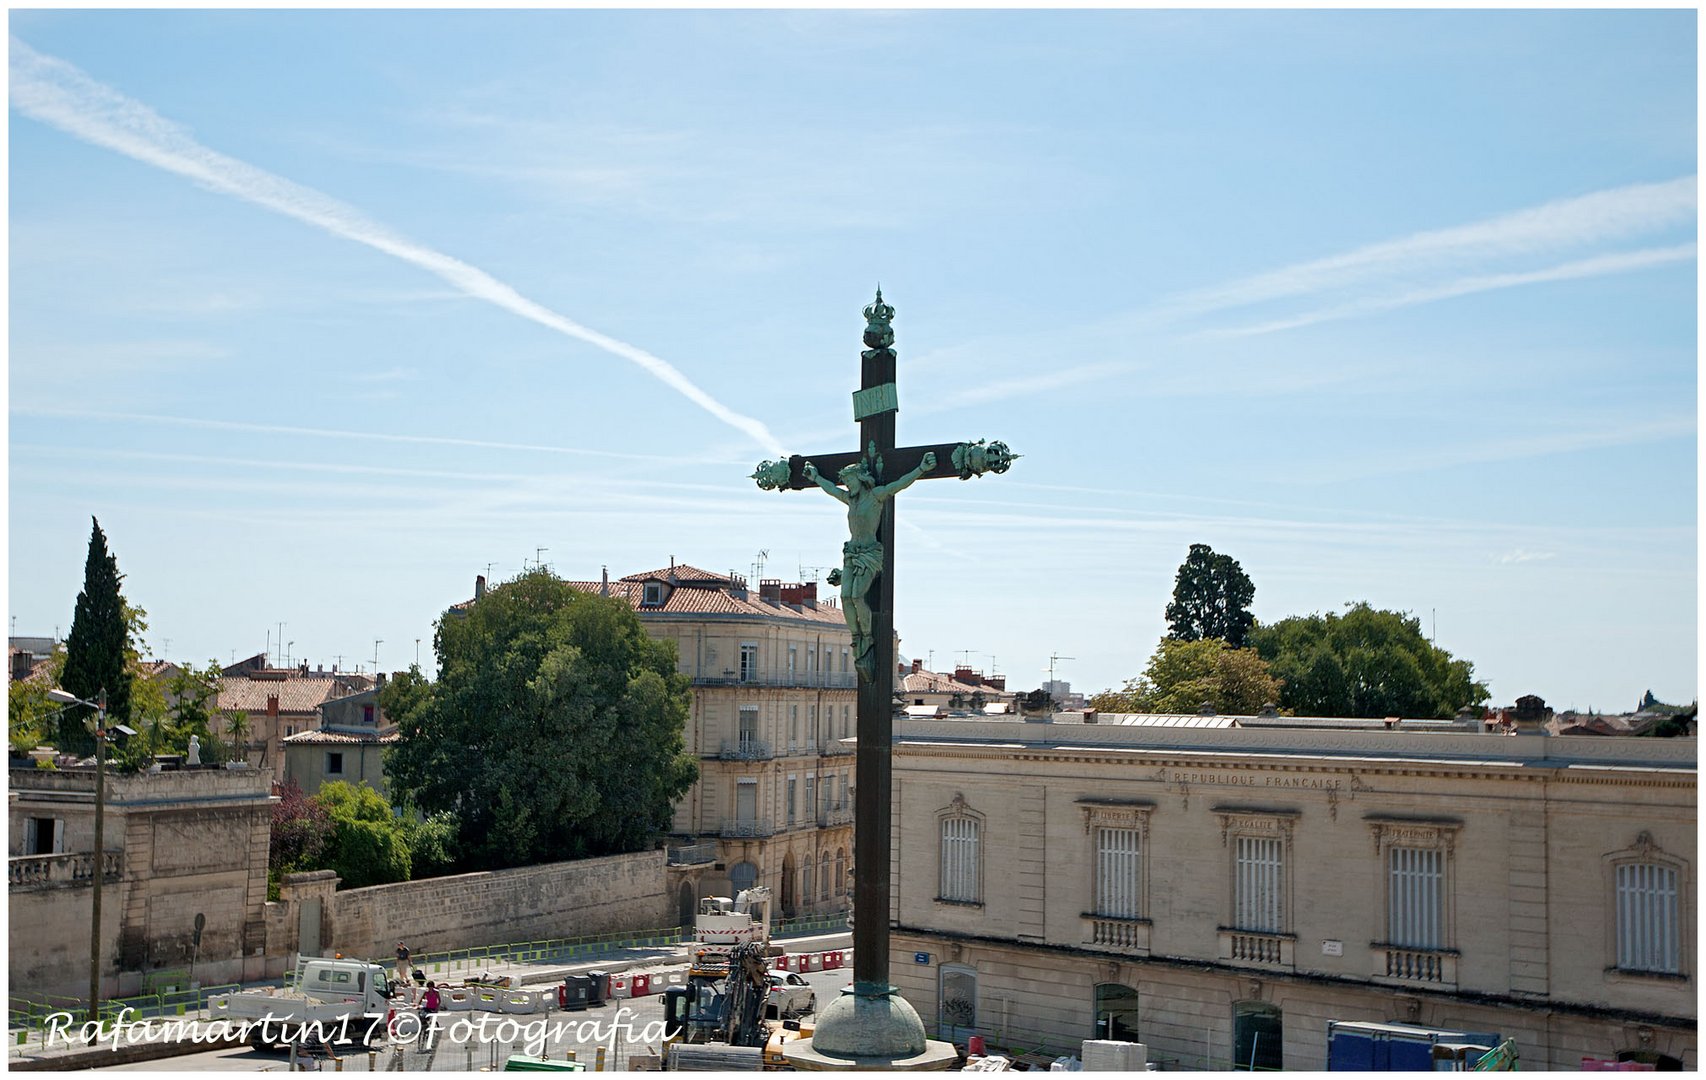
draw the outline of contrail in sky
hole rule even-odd
[[[779,441],[762,422],[724,406],[668,362],[640,348],[581,325],[532,300],[478,268],[397,235],[342,202],[200,145],[182,128],[146,106],[93,79],[67,62],[36,52],[14,36],[10,39],[11,105],[20,112],[84,140],[185,177],[209,189],[268,209],[386,253],[437,275],[468,296],[479,299],[629,361],[774,453],[783,454]]]

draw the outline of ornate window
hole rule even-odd
[[[1113,951],[1143,955],[1148,953],[1150,924],[1148,919],[1146,854],[1148,843],[1148,822],[1154,803],[1091,799],[1077,800],[1084,815],[1090,853],[1089,909],[1082,914],[1084,944]]]
[[[1682,975],[1685,950],[1682,896],[1685,885],[1685,864],[1659,849],[1648,832],[1641,832],[1631,848],[1606,856],[1614,900],[1613,966],[1616,971],[1653,975]]]
[[[1380,862],[1385,926],[1383,940],[1376,947],[1376,976],[1409,982],[1456,985],[1453,864],[1456,838],[1462,822],[1450,819],[1420,820],[1372,817],[1368,819]]]
[[[980,847],[984,821],[984,816],[970,809],[961,793],[956,793],[950,805],[938,812],[940,846],[938,899],[946,902],[976,904],[982,904],[982,870]]]
[[[1220,817],[1222,841],[1230,856],[1230,928],[1275,936],[1287,932],[1291,918],[1291,886],[1289,868],[1295,821],[1298,815],[1295,811],[1217,807],[1214,812]]]
[[[1147,913],[1144,854],[1148,836],[1148,818],[1154,804],[1142,804],[1081,800],[1079,804],[1085,815],[1085,829],[1092,839],[1093,851],[1092,914],[1117,919],[1143,919]]]

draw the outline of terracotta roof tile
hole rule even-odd
[[[671,581],[672,577],[676,583],[702,582],[729,585],[732,580],[726,575],[713,573],[685,564],[678,564],[673,567],[629,575],[619,579],[624,582],[642,582],[650,580]]]
[[[365,677],[314,673],[304,676],[295,674],[283,679],[255,679],[238,676],[227,676],[222,680],[217,705],[219,712],[242,710],[254,715],[267,713],[269,696],[278,695],[280,712],[301,713],[312,712],[325,701],[353,693],[352,680],[360,680],[365,684]]]
[[[310,730],[286,737],[280,741],[288,745],[346,745],[369,744],[392,745],[401,741],[398,732],[390,732],[386,734],[338,732],[317,730]]]

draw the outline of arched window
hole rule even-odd
[[[797,865],[794,854],[790,851],[785,857],[783,866],[781,887],[782,891],[781,906],[784,917],[792,917],[797,913],[798,897],[796,886]]]
[[[755,864],[748,861],[743,861],[734,865],[729,872],[731,888],[737,896],[740,891],[751,888],[756,881],[758,874],[758,869]]]
[[[828,852],[823,851],[820,862],[820,889],[819,900],[824,901],[829,900],[831,887],[830,856]]]
[[[1276,1006],[1260,1001],[1243,1001],[1234,1004],[1234,1055],[1233,1068],[1240,1070],[1279,1070],[1283,1068],[1283,1031],[1281,1010]]]
[[[802,877],[801,900],[802,905],[807,907],[811,905],[813,895],[814,875],[813,877],[814,865],[813,860],[808,856],[803,860]]]
[[[697,900],[692,882],[683,881],[678,894],[678,911],[681,926],[690,928],[695,926]]]
[[[1095,986],[1095,1039],[1131,1042],[1140,1042],[1138,1020],[1138,991],[1132,987],[1116,983],[1106,983]]]
[[[977,984],[976,971],[972,968],[956,965],[945,965],[941,968],[938,1025],[938,1037],[945,1041],[963,1044],[975,1031],[977,1019]]]
[[[835,869],[835,895],[844,895],[848,891],[849,883],[847,882],[845,848],[837,849]]]
[[[1685,963],[1692,950],[1688,938],[1690,927],[1685,923],[1683,897],[1687,887],[1687,864],[1660,848],[1645,830],[1637,835],[1634,846],[1605,856],[1615,922],[1612,928],[1611,962],[1618,972],[1670,976],[1685,975]]]

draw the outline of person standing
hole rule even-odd
[[[403,941],[398,941],[396,947],[396,971],[398,980],[406,985],[410,979],[409,966],[411,953]]]

